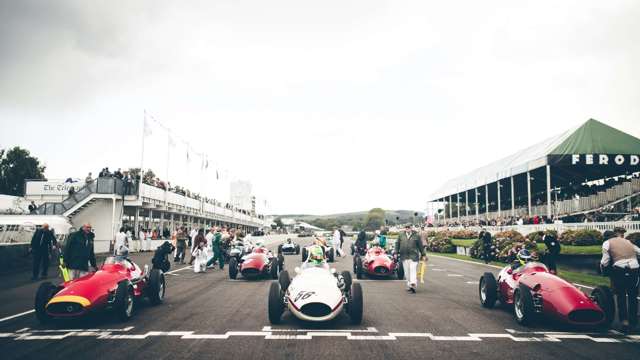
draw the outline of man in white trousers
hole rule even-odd
[[[138,243],[136,247],[138,252],[142,252],[146,237],[146,231],[145,233],[144,229],[140,228],[138,235]]]
[[[396,245],[397,255],[403,266],[405,277],[407,280],[407,292],[416,293],[417,285],[417,270],[418,262],[424,255],[424,250],[420,236],[410,225],[406,225],[404,230],[400,232]]]
[[[342,257],[344,254],[340,246],[341,245],[341,241],[340,240],[341,236],[340,232],[338,228],[335,228],[333,234],[332,240],[332,244],[337,254],[337,255]]]

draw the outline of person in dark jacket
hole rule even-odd
[[[54,233],[49,228],[49,224],[44,223],[40,229],[37,229],[32,238],[30,249],[33,256],[33,267],[32,280],[37,280],[40,273],[42,278],[47,278],[47,276],[49,265],[49,257],[53,247],[57,245]]]
[[[367,237],[366,232],[363,230],[359,232],[355,245],[355,253],[361,255],[365,255],[366,253],[367,241]]]
[[[69,269],[70,280],[76,279],[85,275],[89,272],[89,263],[93,269],[97,268],[94,250],[94,234],[91,230],[91,225],[87,223],[79,230],[71,234],[65,246],[63,254],[64,264],[62,265]]]
[[[407,290],[412,293],[416,293],[417,283],[417,269],[418,261],[424,258],[425,253],[420,235],[413,229],[411,225],[406,225],[404,231],[400,232],[395,247],[398,257],[398,261],[402,261],[402,264],[407,282]]]
[[[482,242],[483,252],[483,258],[486,264],[490,262],[492,258],[491,254],[492,246],[492,234],[484,229],[480,232],[479,237]]]
[[[546,264],[549,269],[553,274],[557,273],[556,261],[557,257],[560,253],[561,249],[561,246],[555,235],[550,232],[548,232],[543,235],[543,241],[547,249],[547,252],[545,256]]]

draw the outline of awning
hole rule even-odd
[[[505,178],[527,172],[547,165],[560,166],[580,172],[585,172],[590,166],[599,166],[598,171],[604,175],[618,171],[623,167],[639,171],[638,158],[640,154],[640,139],[618,130],[591,118],[585,123],[516,153],[466,174],[448,181],[431,196],[431,201],[498,181]]]

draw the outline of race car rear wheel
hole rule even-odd
[[[238,270],[238,263],[236,258],[234,257],[232,257],[229,262],[229,278],[235,280],[237,276]]]
[[[399,261],[398,260],[397,267],[397,276],[399,280],[404,280],[405,277],[403,263]]]
[[[332,246],[328,252],[328,262],[333,263],[335,260],[335,250]]]
[[[40,284],[36,294],[34,307],[37,319],[40,323],[45,324],[51,321],[52,317],[47,314],[46,310],[46,306],[53,297],[57,291],[57,287],[50,282],[44,282]]]
[[[357,279],[363,279],[364,275],[364,273],[362,259],[360,256],[356,256],[355,261],[355,267],[356,269],[355,274]]]
[[[268,315],[270,323],[275,324],[280,323],[283,312],[284,312],[283,295],[280,285],[278,281],[273,281],[270,286],[268,302]]]
[[[360,283],[353,283],[351,287],[349,300],[348,313],[350,317],[352,324],[358,325],[361,324],[363,317],[363,298],[362,289]]]
[[[305,262],[306,261],[308,256],[308,252],[307,248],[303,248],[302,251],[302,262]]]
[[[591,296],[592,300],[604,311],[605,319],[601,326],[605,328],[609,328],[614,319],[615,313],[615,306],[613,294],[610,288],[605,286],[598,286],[592,291]]]
[[[290,276],[287,270],[284,270],[279,274],[278,281],[283,292],[285,292],[288,288],[290,284],[291,280]]]
[[[278,272],[279,266],[278,261],[276,258],[272,258],[270,262],[270,267],[269,269],[271,278],[275,280],[279,279],[278,278]]]
[[[514,317],[517,322],[522,325],[528,325],[532,324],[535,320],[536,315],[534,309],[533,301],[533,297],[531,293],[531,290],[521,283],[518,288],[514,292]]]
[[[497,298],[497,283],[493,273],[485,272],[480,279],[479,284],[479,295],[482,306],[486,308],[494,308]]]
[[[300,254],[300,247],[299,245],[295,245],[295,254],[298,255]]]
[[[158,269],[152,269],[149,276],[149,282],[147,294],[151,304],[156,305],[160,304],[163,300],[165,295],[165,278],[164,273]]]
[[[352,279],[351,273],[348,271],[342,271],[341,274],[343,278],[344,282],[344,289],[350,289],[353,282]]]
[[[134,297],[132,288],[127,281],[121,281],[118,285],[116,290],[115,297],[114,306],[113,308],[115,312],[117,317],[122,321],[127,321],[133,316],[134,312]]]
[[[285,260],[283,255],[282,254],[278,254],[277,258],[278,262],[278,266],[280,272],[281,271],[284,269],[284,262]]]

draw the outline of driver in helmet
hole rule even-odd
[[[321,246],[317,245],[313,245],[308,248],[308,257],[303,267],[328,267],[327,262],[326,264],[324,250]]]
[[[522,249],[517,252],[516,257],[511,266],[512,271],[516,271],[518,270],[528,262],[532,260],[532,254],[526,249]]]

